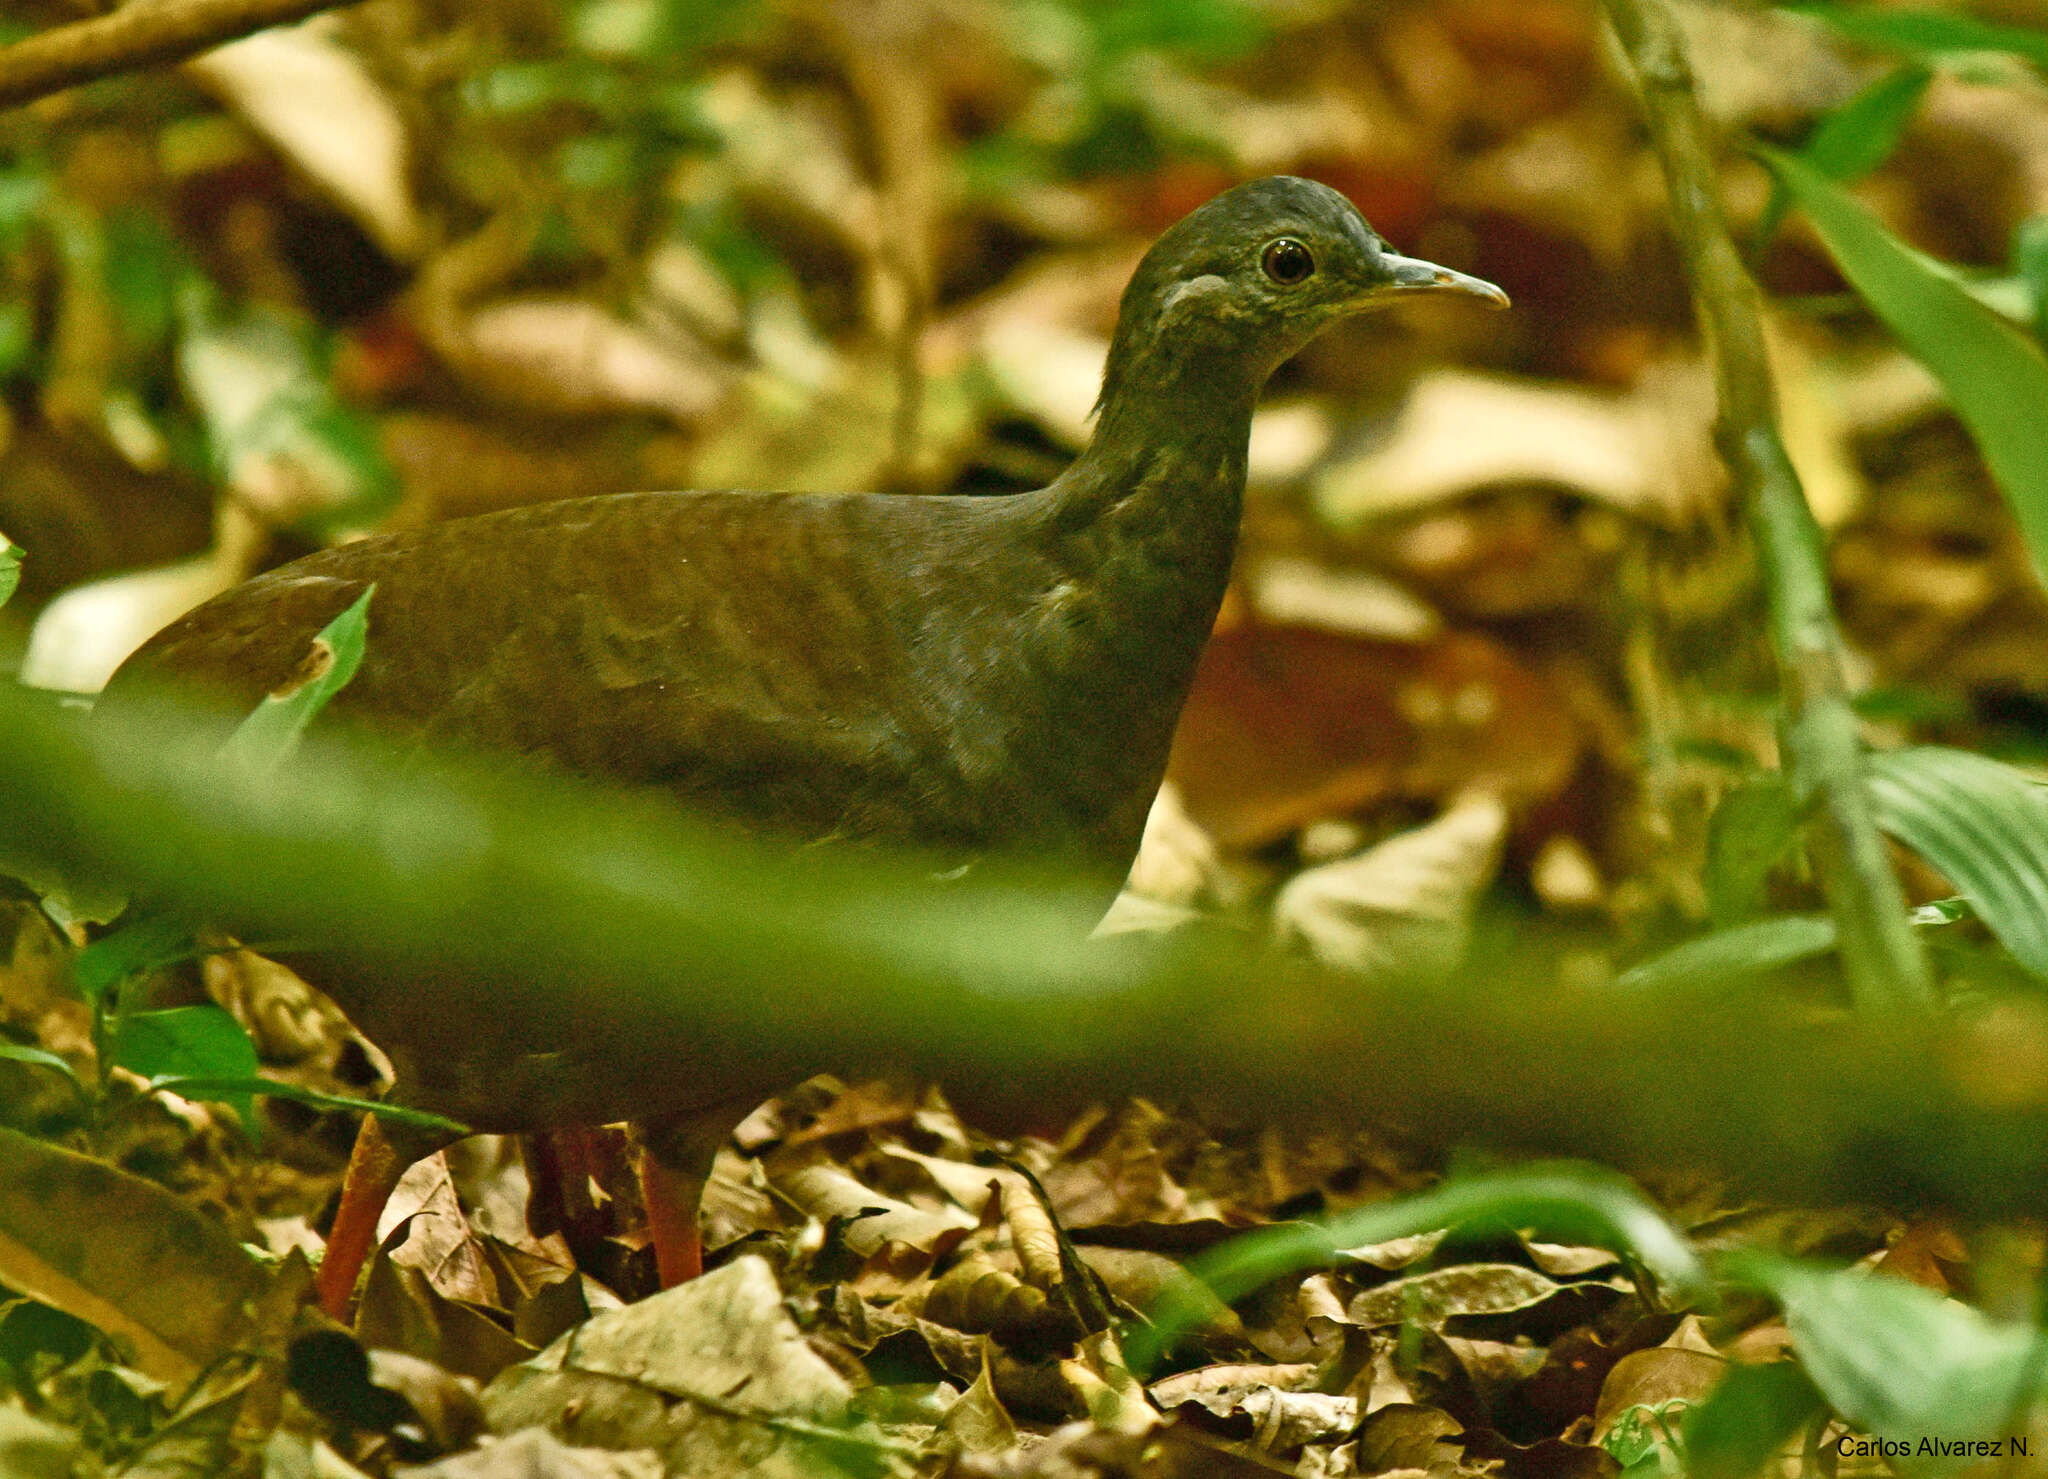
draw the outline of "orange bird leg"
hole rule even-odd
[[[639,1162],[639,1182],[655,1253],[660,1287],[668,1288],[698,1277],[703,1271],[703,1250],[696,1219],[707,1178],[667,1165],[649,1149],[644,1148]]]
[[[451,1142],[455,1137],[422,1137],[415,1133],[392,1134],[375,1114],[364,1117],[345,1173],[339,1206],[327,1237],[327,1243],[315,1286],[321,1310],[345,1324],[355,1285],[375,1241],[378,1221],[399,1181],[414,1162]]]
[[[753,1107],[752,1101],[729,1101],[693,1113],[637,1124],[641,1146],[639,1181],[653,1243],[660,1286],[668,1288],[699,1276],[703,1269],[703,1251],[697,1223],[700,1204],[718,1151]]]

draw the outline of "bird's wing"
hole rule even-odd
[[[373,585],[363,666],[331,706],[407,740],[439,741],[551,761],[580,774],[666,786],[716,808],[821,836],[839,832],[918,834],[920,743],[906,733],[885,615],[847,570],[849,544],[828,528],[835,502],[748,495],[630,495],[531,508],[339,546],[273,571],[208,602],[151,639],[117,674],[102,702],[117,707],[158,680],[200,688],[239,714],[295,675],[315,633]]]

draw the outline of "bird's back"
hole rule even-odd
[[[886,838],[969,852],[1010,845],[1107,854],[1086,813],[1109,804],[1048,782],[1061,742],[1056,694],[1039,695],[1030,636],[1042,595],[1066,574],[1034,531],[1029,499],[906,498],[869,495],[643,493],[543,504],[342,545],[278,568],[210,601],[154,636],[117,674],[102,702],[112,707],[164,679],[208,691],[237,713],[293,679],[315,634],[374,583],[365,660],[332,709],[406,739],[534,758],[590,777],[669,788],[695,805],[804,837]]]

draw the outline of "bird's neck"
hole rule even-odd
[[[1156,642],[1159,624],[1198,623],[1196,649],[1222,595],[1236,543],[1256,384],[1228,385],[1215,376],[1200,384],[1171,363],[1136,367],[1140,373],[1113,378],[1090,447],[1046,492],[1051,522],[1078,575],[1124,630]]]
[[[1177,410],[1164,397],[1129,406],[1111,398],[1089,450],[1041,496],[1048,582],[1035,596],[1018,655],[1031,675],[1046,728],[1060,737],[1068,798],[1101,857],[1126,865],[1164,767],[1176,721],[1226,587],[1236,542],[1254,388],[1234,403],[1200,402]]]

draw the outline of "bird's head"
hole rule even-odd
[[[1391,251],[1348,198],[1327,186],[1297,177],[1275,176],[1242,184],[1215,197],[1170,228],[1146,254],[1124,293],[1100,403],[1107,408],[1132,375],[1162,375],[1184,392],[1206,383],[1225,393],[1255,392],[1273,370],[1334,320],[1419,292],[1461,292],[1505,308],[1508,296],[1494,284]]]

